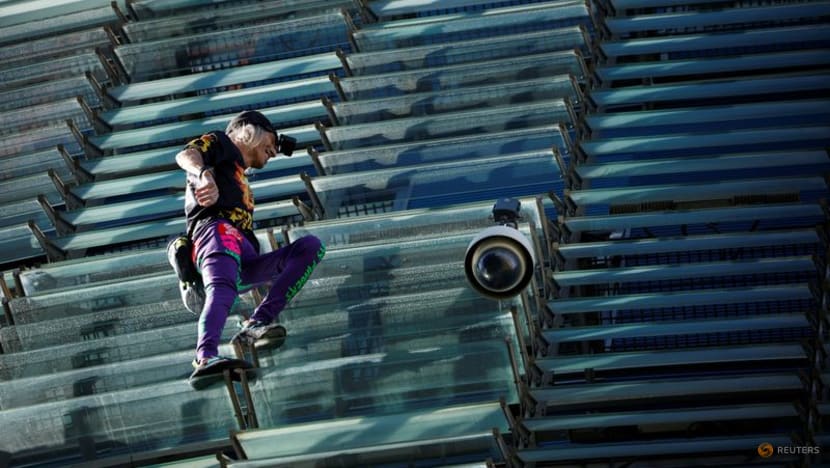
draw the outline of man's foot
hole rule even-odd
[[[192,362],[194,370],[188,381],[195,390],[201,390],[219,381],[223,380],[223,371],[229,369],[252,369],[254,365],[244,360],[236,359],[219,356],[215,356],[209,358],[197,359]],[[232,378],[235,378],[237,374],[231,373]]]
[[[204,289],[201,284],[191,283],[181,283],[180,281],[179,287],[182,300],[187,310],[198,316],[200,315],[205,304],[206,296]]]
[[[276,341],[280,341],[284,339],[287,333],[285,328],[280,324],[275,322],[267,323],[249,319],[241,323],[242,327],[238,333],[231,338],[231,344],[249,345],[253,345],[261,340],[269,342]]]

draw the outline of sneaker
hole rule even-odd
[[[212,384],[223,380],[223,371],[227,369],[252,369],[254,365],[244,360],[236,359],[219,356],[215,356],[206,359],[198,360],[194,359],[192,363],[194,370],[190,376],[188,381],[193,388],[197,390],[201,390]]]
[[[255,320],[246,320],[240,324],[242,329],[231,339],[231,344],[253,345],[260,340],[275,340],[284,338],[287,332],[283,326],[275,322],[267,323]]]
[[[179,287],[182,301],[188,311],[198,316],[200,316],[205,303],[206,297],[204,289],[201,284],[193,283],[184,283],[180,282]]]

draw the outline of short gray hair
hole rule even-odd
[[[228,137],[241,143],[249,147],[255,147],[262,143],[268,133],[270,133],[258,126],[251,124],[245,124],[225,130]]]

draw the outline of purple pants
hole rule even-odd
[[[221,334],[230,311],[239,294],[267,282],[271,282],[270,290],[250,318],[265,323],[271,323],[303,286],[325,253],[325,246],[315,236],[305,236],[284,247],[260,256],[241,231],[225,220],[214,220],[198,229],[193,238],[195,262],[202,276],[206,294],[206,302],[199,319],[198,329],[197,358],[201,359],[218,355],[218,348]]]

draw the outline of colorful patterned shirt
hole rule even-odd
[[[215,205],[207,208],[200,206],[196,201],[193,191],[198,182],[196,176],[188,174],[185,207],[188,227],[200,219],[220,217],[228,220],[240,230],[249,232],[253,230],[254,198],[249,186],[242,155],[237,147],[227,136],[223,131],[213,131],[189,142],[185,147],[197,149],[201,154],[205,165],[213,167],[214,179],[219,190],[219,198]]]

